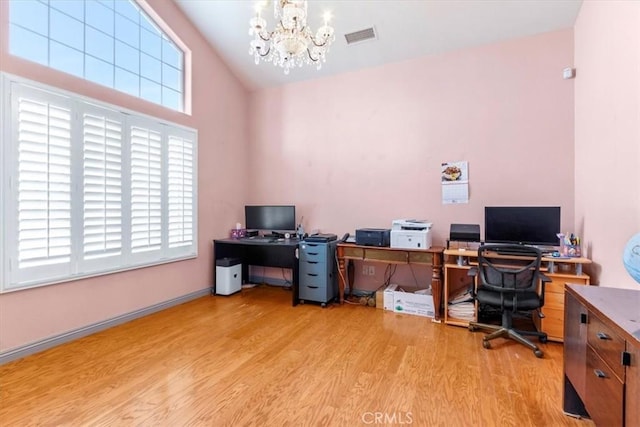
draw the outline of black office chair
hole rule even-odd
[[[519,245],[481,245],[478,251],[478,267],[470,270],[469,275],[476,277],[476,290],[475,297],[480,305],[496,308],[500,310],[502,317],[501,325],[494,325],[475,322],[469,322],[469,331],[482,330],[491,331],[483,339],[483,348],[491,348],[489,341],[499,337],[514,339],[532,349],[536,357],[543,357],[543,352],[533,343],[522,335],[531,335],[539,337],[540,342],[547,342],[547,335],[543,332],[517,330],[513,328],[513,313],[520,311],[529,311],[541,308],[544,304],[544,286],[550,279],[540,272],[542,254],[538,248]],[[538,309],[538,315],[543,317],[542,313]]]

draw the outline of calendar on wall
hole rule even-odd
[[[469,186],[468,161],[458,161],[454,162],[441,163],[442,202],[444,204],[469,203]]]

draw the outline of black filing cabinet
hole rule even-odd
[[[325,242],[312,242],[302,241],[299,246],[299,299],[301,302],[308,301],[320,302],[323,306],[335,298],[337,294],[337,269],[335,255],[337,245],[337,241]]]

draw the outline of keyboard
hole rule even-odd
[[[529,248],[525,247],[521,249],[515,248],[516,247],[513,247],[509,248],[495,248],[495,252],[498,254],[503,255],[519,256],[526,255],[531,256],[532,254]]]
[[[275,237],[248,237],[250,238],[245,238],[246,240],[256,242],[272,242],[277,240],[277,238]]]

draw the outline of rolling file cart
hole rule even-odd
[[[240,291],[242,286],[242,266],[240,258],[222,258],[217,260],[216,261],[216,289],[215,291],[217,295],[230,295]]]
[[[331,241],[304,240],[300,243],[299,250],[299,298],[300,302],[308,301],[319,302],[324,308],[328,302],[336,298],[338,289],[337,282],[337,267],[335,259],[335,255],[337,243],[334,236],[330,236],[335,240]]]

